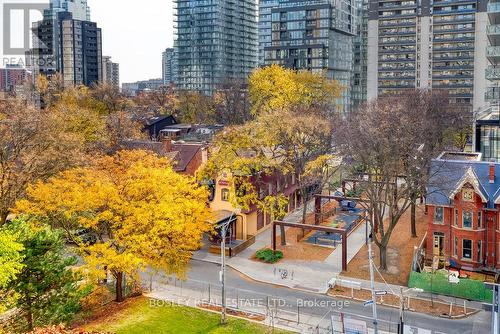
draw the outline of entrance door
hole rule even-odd
[[[243,240],[243,222],[242,217],[239,217],[238,215],[236,222],[236,239],[239,240]]]
[[[444,256],[444,234],[440,232],[435,232],[434,235],[433,254],[435,256],[441,257]]]

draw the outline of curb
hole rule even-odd
[[[415,310],[415,309],[409,308],[411,309],[405,309],[405,311],[408,311],[419,314],[423,314],[438,318],[457,320],[464,319],[481,312],[482,311],[474,308],[474,311],[470,312],[466,314],[452,316],[438,315],[426,312],[421,312]],[[362,299],[356,298],[351,298],[346,296],[333,294],[326,294],[329,296],[341,299],[352,300],[359,302],[363,302],[366,300]],[[399,309],[400,307],[394,305],[383,303],[377,302],[377,305],[385,306],[390,308]]]

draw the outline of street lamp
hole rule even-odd
[[[400,319],[399,328],[398,334],[403,334],[404,332],[404,294],[408,293],[409,292],[415,292],[419,293],[423,292],[423,289],[417,288],[411,288],[404,290],[401,286],[400,293],[400,310],[399,315]]]

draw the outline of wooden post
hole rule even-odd
[[[323,199],[319,196],[315,196],[315,219],[314,221],[315,225],[320,225],[321,221],[322,200]]]
[[[276,251],[276,222],[273,222],[272,225],[272,238],[271,242],[273,251]]]
[[[342,235],[342,269],[343,271],[347,271],[347,232],[343,232]]]

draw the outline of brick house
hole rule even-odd
[[[480,162],[481,154],[453,153],[445,152],[437,159],[433,160],[430,171],[430,179],[426,201],[428,212],[428,226],[426,259],[433,259],[437,257],[441,260],[448,262],[450,266],[470,270],[500,272],[500,228],[499,224],[500,194],[500,163]]]
[[[254,206],[242,211],[235,208],[230,201],[230,195],[232,184],[231,178],[229,173],[223,173],[212,185],[212,194],[210,202],[210,208],[216,217],[224,217],[214,222],[216,224],[220,224],[231,217],[235,217],[231,230],[232,235],[231,239],[237,241],[245,241],[266,230],[271,224],[273,219],[270,214],[265,212]],[[272,175],[261,176],[258,188],[259,197],[262,198],[270,194],[282,194],[288,198],[288,204],[287,211],[290,212],[294,210],[302,204],[300,193],[295,177],[291,175],[284,176],[276,174]]]

